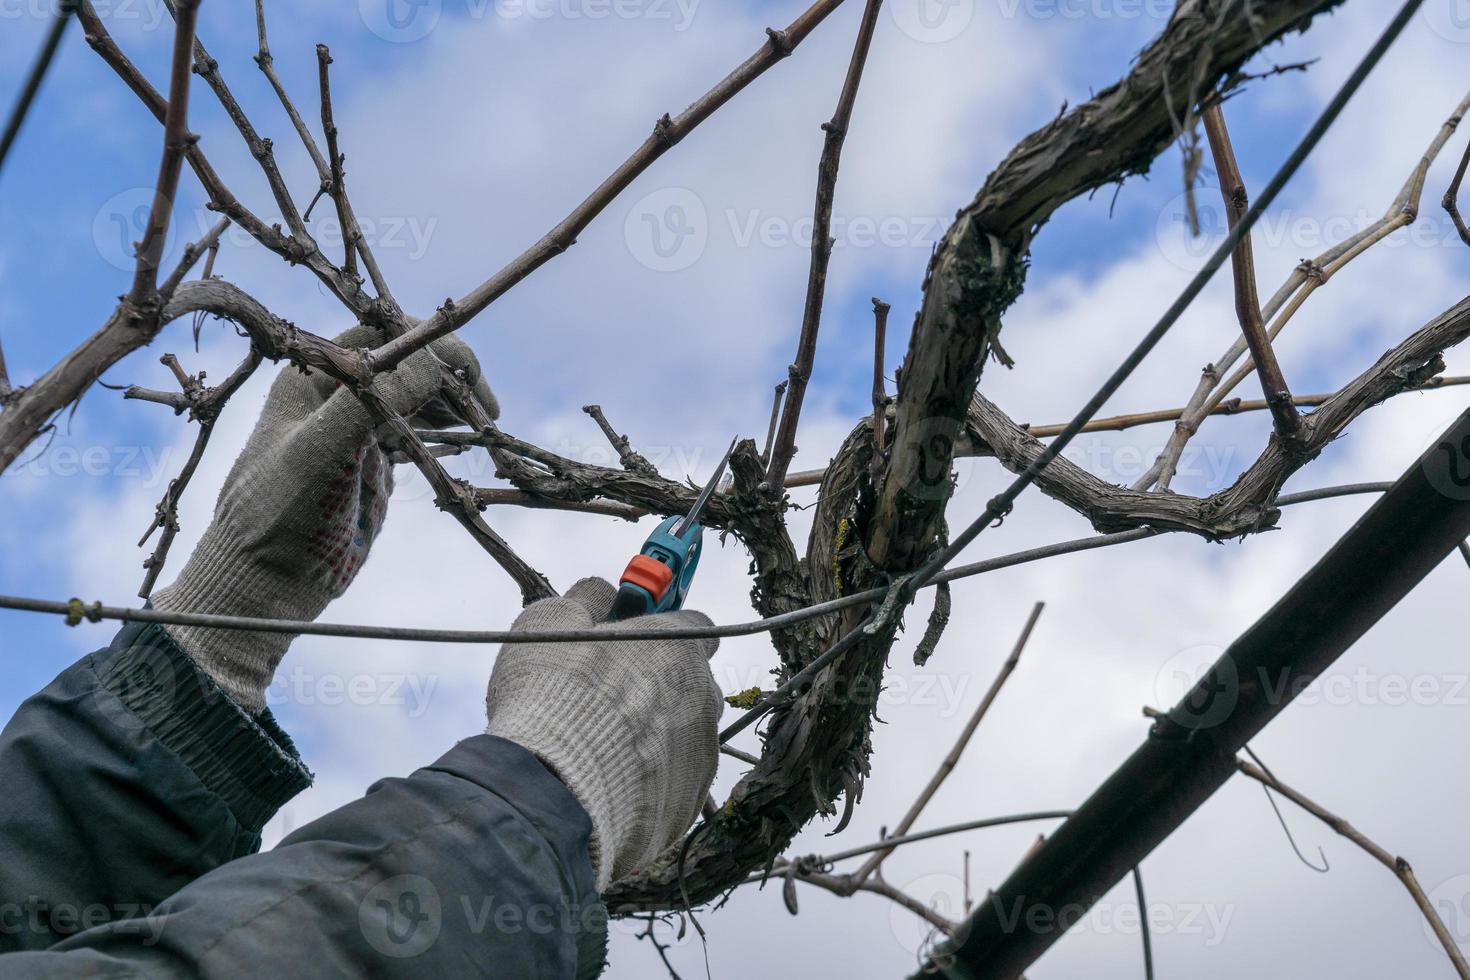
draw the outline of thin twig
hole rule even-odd
[[[145,577],[138,591],[139,598],[148,599],[161,572],[174,539],[179,529],[177,506],[179,499],[187,488],[208,445],[214,424],[213,420],[202,421],[190,455],[177,477],[170,481],[162,499],[156,507],[155,518],[137,545],[141,548],[156,529],[163,529],[153,553],[144,560]]]
[[[1470,542],[1462,541],[1458,544],[1458,549],[1469,566],[1470,564]]]
[[[66,28],[77,6],[77,0],[62,0],[55,18],[49,28],[36,59],[7,120],[4,130],[0,134],[0,170],[3,164],[28,114],[36,95],[58,49]]]
[[[482,518],[474,489],[467,484],[450,476],[439,461],[416,434],[404,417],[394,409],[370,383],[359,387],[355,394],[393,448],[406,453],[434,489],[436,506],[452,515],[512,578],[520,588],[525,603],[557,595],[545,577],[521,558],[500,535],[488,526]]]
[[[590,404],[583,406],[583,411],[594,420],[618,455],[620,464],[628,471],[652,475],[658,475],[657,468],[633,448],[627,437],[619,434],[607,420],[600,405]]]
[[[969,915],[973,908],[973,902],[971,892],[971,853],[968,849],[963,851],[963,895],[962,908],[965,915]]]
[[[1470,143],[1467,143],[1466,149],[1461,159],[1454,176],[1442,200],[1442,205],[1450,216],[1459,235],[1466,244],[1470,246],[1470,229],[1466,225],[1458,206],[1458,196],[1470,162]]]
[[[654,932],[656,917],[655,913],[649,913],[647,929],[638,935],[639,939],[648,939],[655,949],[669,976],[670,980],[681,980],[680,976],[674,968],[667,954],[669,944],[660,943]]]
[[[763,465],[768,464],[775,436],[777,424],[779,420],[782,397],[787,389],[788,381],[782,381],[774,387],[773,403],[763,450],[760,457]]]
[[[13,395],[14,390],[10,381],[4,355],[3,344],[0,344],[0,411]]]
[[[200,256],[207,253],[208,257],[202,278],[209,278],[212,271],[213,258],[217,254],[220,238],[231,222],[230,217],[224,217],[215,223],[203,238],[186,246],[180,259],[172,272],[158,288],[159,297],[164,302],[168,301],[197,262]],[[197,348],[197,329],[194,336]]]
[[[818,0],[783,30],[769,30],[763,47],[677,116],[662,115],[646,141],[558,224],[531,247],[461,299],[447,306],[412,330],[374,351],[373,364],[378,368],[391,367],[431,341],[451,333],[470,320],[547,261],[571,247],[584,229],[631,183],[670,148],[771,67],[789,55],[843,0]]]
[[[757,765],[760,760],[754,755],[727,744],[720,745],[720,752],[745,763],[751,765]]]
[[[1145,980],[1154,980],[1154,972],[1151,937],[1148,910],[1140,868],[1135,866],[1132,871],[1135,888],[1136,899],[1138,907],[1145,974]]]
[[[1408,861],[1393,855],[1361,833],[1344,819],[1313,801],[1256,765],[1239,758],[1236,765],[1240,772],[1281,794],[1329,826],[1333,831],[1349,840],[1395,874],[1408,891],[1446,953],[1461,980],[1470,980],[1470,968],[1438,913],[1418,882]]]
[[[1289,844],[1298,860],[1306,867],[1316,873],[1326,874],[1330,872],[1330,864],[1322,847],[1318,846],[1320,866],[1313,864],[1302,851],[1269,786],[1262,785],[1262,790]],[[1274,778],[1274,774],[1248,745],[1243,749],[1249,757],[1265,772]]]
[[[778,499],[781,495],[787,470],[796,451],[795,439],[805,392],[812,373],[830,258],[834,242],[831,236],[831,218],[841,154],[869,50],[882,0],[867,0],[842,89],[832,119],[822,126],[825,137],[819,164],[814,211],[809,277],[796,356],[789,370],[789,386],[766,474],[768,491]]]
[[[321,121],[326,141],[330,167],[330,185],[328,191],[335,205],[344,240],[344,260],[342,268],[346,274],[353,277],[357,275],[357,254],[361,255],[380,298],[391,299],[386,282],[359,225],[346,193],[344,165],[345,158],[338,148],[338,130],[335,124],[330,93],[329,67],[333,60],[326,44],[318,44],[316,50],[318,59]]]
[[[885,431],[887,398],[884,379],[884,370],[887,320],[891,305],[873,296],[874,330],[874,357],[871,401],[873,409],[872,421],[873,441],[873,451],[871,463],[871,475],[875,483],[883,470],[885,454]]]
[[[254,59],[272,87],[325,185],[328,166],[303,118],[298,111],[275,71],[273,58],[269,50],[263,4],[263,0],[255,0],[255,6],[258,40],[258,52]]]
[[[876,852],[886,852],[901,846],[969,831],[1028,822],[1069,818],[1073,810],[1057,809],[1005,815],[971,820],[904,835],[889,835],[878,841],[831,854],[808,859],[823,864],[830,864]]]
[[[968,721],[950,751],[944,758],[927,784],[894,829],[893,837],[901,837],[907,833],[937,791],[953,770],[976,730],[1019,662],[1020,657],[1044,608],[1044,602],[1037,601],[1033,607],[1018,638],[995,679]],[[860,883],[879,870],[883,862],[891,852],[891,848],[876,853],[852,876]]]
[[[216,421],[225,403],[249,378],[262,362],[262,356],[253,348],[220,386],[208,388],[203,385],[204,373],[191,377],[182,368],[174,354],[165,354],[160,360],[174,375],[181,388],[182,409],[174,402],[176,413],[188,408],[201,425],[191,453],[177,477],[171,480],[162,499],[156,506],[154,520],[137,544],[141,548],[158,528],[162,528],[162,533],[153,553],[143,562],[145,577],[138,593],[139,598],[148,599],[162,570],[178,530],[177,505],[194,475],[208,445]],[[130,388],[124,394],[125,398],[144,397],[136,393],[139,389]]]
[[[338,297],[350,296],[350,285],[318,254],[308,251],[303,244],[282,234],[278,226],[268,225],[241,203],[223,182],[196,143],[188,147],[186,157],[209,198],[209,207],[227,216],[266,248],[289,262],[306,264]],[[89,0],[83,0],[78,12],[88,44],[138,97],[161,124],[165,119],[168,103],[116,44]]]
[[[199,0],[178,0],[168,108],[164,120],[164,142],[148,223],[138,247],[134,281],[126,303],[137,310],[157,302],[157,278],[185,154],[196,138],[188,130],[188,110],[192,48]]]
[[[1266,332],[1257,289],[1251,236],[1247,234],[1241,237],[1231,257],[1237,317],[1258,372],[1278,437],[1284,440],[1293,440],[1300,428],[1300,417],[1292,401],[1290,392]],[[1221,106],[1215,103],[1203,111],[1203,122],[1218,174],[1229,227],[1233,229],[1249,209],[1248,193],[1236,160]]]
[[[474,488],[475,499],[480,506],[504,505],[594,514],[614,517],[630,521],[636,521],[649,514],[648,510],[610,501],[563,501],[520,490],[503,488]],[[469,447],[447,447],[430,447],[435,451],[441,448],[461,451]]]
[[[1349,262],[1402,227],[1416,220],[1429,168],[1457,128],[1470,105],[1470,95],[1465,96],[1442,125],[1382,218],[1319,254],[1299,264],[1262,308],[1262,316],[1272,322],[1266,336],[1273,341],[1308,298]],[[1163,452],[1144,476],[1133,484],[1133,490],[1167,489],[1186,444],[1194,435],[1202,421],[1250,371],[1245,365],[1222,387],[1221,378],[1247,350],[1244,335],[1240,335],[1220,358],[1206,366]]]
[[[193,43],[195,63],[194,69],[212,90],[260,167],[283,218],[292,235],[306,252],[318,252],[317,246],[306,228],[301,214],[274,157],[272,140],[261,137],[236,99],[220,73],[218,63],[209,53],[197,36]],[[177,21],[181,15],[186,0],[162,0]]]

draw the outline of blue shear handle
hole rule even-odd
[[[673,572],[672,581],[662,596],[657,599],[642,587],[629,583],[621,583],[610,617],[614,621],[638,616],[665,612],[682,608],[695,574],[702,551],[702,525],[696,522],[689,527],[681,538],[672,533],[682,518],[675,516],[666,519],[648,536],[640,553],[653,558],[670,568]]]

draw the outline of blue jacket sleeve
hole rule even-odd
[[[159,629],[131,624],[104,650],[81,660],[19,709],[0,739],[0,976],[47,977],[468,976],[578,978],[600,973],[606,946],[606,913],[596,894],[587,848],[591,822],[568,789],[523,748],[504,739],[476,735],[408,778],[382,780],[356,801],[298,830],[270,852],[258,853],[260,829],[277,808],[311,781],[293,746],[269,715],[246,717]]]

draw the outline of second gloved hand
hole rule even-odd
[[[377,438],[371,419],[354,394],[321,372],[305,373],[287,365],[274,381],[256,426],[221,490],[212,522],[174,584],[153,594],[152,603],[159,610],[313,621],[331,601],[344,592],[362,566],[381,527],[393,487],[392,466]],[[166,631],[248,714],[257,715],[265,708],[265,692],[294,635],[167,625]],[[459,372],[489,416],[500,412],[471,349],[451,335],[418,352],[375,382],[378,390],[394,410],[432,426],[456,423],[442,397],[443,363]],[[344,347],[375,346],[386,338],[360,324],[335,339]]]
[[[662,640],[504,645],[496,662],[487,691],[488,734],[515,741],[533,753],[570,787],[593,823],[592,862],[599,889],[644,866],[680,839],[699,813],[715,775],[718,758],[718,720],[724,705],[708,665],[718,640]],[[531,631],[588,628],[606,619],[617,592],[607,581],[591,578],[577,582],[565,596],[536,602],[521,613],[512,628]],[[607,624],[610,631],[711,625],[709,618],[698,612],[680,611]]]

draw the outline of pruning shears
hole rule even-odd
[[[640,552],[631,559],[622,576],[610,616],[615,621],[681,609],[700,561],[703,528],[698,519],[719,485],[736,442],[732,441],[709,481],[702,490],[687,515],[670,517],[661,522],[645,541]]]

